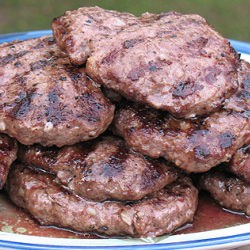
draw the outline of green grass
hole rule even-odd
[[[250,41],[250,0],[120,0],[102,0],[89,1],[83,0],[44,0],[40,1],[32,0],[0,0],[0,33],[5,33],[32,30],[45,29],[49,29],[51,21],[53,18],[62,14],[67,10],[74,9],[83,6],[98,5],[105,8],[131,12],[137,15],[147,11],[150,12],[160,12],[174,10],[185,13],[197,13],[205,17],[220,33],[226,37],[239,40]]]

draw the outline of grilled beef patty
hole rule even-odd
[[[8,181],[7,190],[12,201],[17,205],[25,209],[36,219],[43,225],[53,225],[71,229],[82,232],[90,232],[111,235],[128,235],[136,237],[153,237],[171,232],[185,223],[192,222],[197,205],[198,197],[197,189],[192,185],[190,179],[186,177],[180,179],[163,189],[152,194],[146,198],[137,202],[128,204],[114,201],[96,202],[86,200],[72,194],[54,182],[51,175],[43,173],[38,173],[18,164],[11,170]]]
[[[73,144],[77,142],[91,139],[96,137],[106,129],[113,119],[114,107],[109,100],[104,97],[98,85],[85,75],[85,68],[72,67],[67,56],[60,51],[51,38],[48,37],[7,44],[0,49],[0,64],[5,65],[0,69],[3,80],[0,85],[0,131],[14,137],[23,144],[30,145],[30,144],[39,143],[45,146],[50,146],[55,145],[60,146]]]
[[[127,144],[137,151],[154,158],[163,157],[173,162],[179,167],[188,172],[205,172],[222,162],[229,161],[238,148],[242,147],[246,141],[250,141],[250,124],[249,119],[238,113],[218,112],[202,120],[193,121],[187,120],[177,120],[167,114],[134,104],[135,105],[128,105],[118,110],[115,116],[114,124],[115,126],[115,132],[124,137]]]
[[[174,162],[178,166],[188,172],[205,172],[222,162],[227,162],[240,147],[250,142],[250,112],[249,99],[245,97],[242,93],[250,92],[250,85],[246,80],[250,75],[250,71],[246,70],[242,71],[248,63],[242,61],[243,66],[239,69],[239,79],[241,86],[234,96],[229,99],[234,103],[227,102],[223,109],[204,118],[189,120],[182,120],[176,119],[168,113],[157,111],[141,105],[135,104],[128,104],[120,108],[115,115],[114,124],[116,133],[123,136],[128,145],[137,151],[154,158],[163,157]]]
[[[225,101],[224,105],[224,109],[246,113],[246,115],[250,116],[250,67],[250,63],[246,62],[245,60],[241,60],[240,66],[238,70],[238,77],[239,87],[237,92],[230,98]]]
[[[24,41],[15,41],[7,43],[0,44],[0,68],[1,82],[0,86],[8,86],[13,80],[16,76],[20,76],[26,73],[34,70],[40,67],[46,66],[47,62],[51,57],[55,56],[55,53],[64,57],[66,56],[63,52],[59,52],[59,51],[52,37],[42,37],[35,39],[31,39]]]
[[[226,166],[227,169],[236,175],[240,178],[249,183],[250,183],[250,145],[247,145],[246,147],[240,148],[232,158],[228,166]]]
[[[245,214],[250,215],[250,184],[239,179],[234,175],[232,175],[218,171],[210,171],[212,172],[205,173],[200,180],[200,184],[201,188],[207,190],[212,196],[221,206],[225,208],[242,212],[247,213]]]
[[[9,170],[11,165],[14,161],[16,159],[17,149],[17,144],[15,140],[6,135],[2,134],[0,134],[0,190],[2,189],[6,181]]]
[[[84,64],[91,53],[94,41],[98,41],[115,35],[123,29],[131,25],[136,25],[140,22],[134,15],[127,13],[121,13],[116,11],[108,10],[103,9],[99,7],[84,7],[77,10],[68,11],[62,16],[54,19],[52,24],[53,34],[59,47],[68,54],[73,64],[80,65]]]
[[[147,13],[138,18],[130,14],[108,11],[97,7],[85,8],[72,11],[67,11],[65,15],[54,20],[52,26],[57,43],[70,56],[72,63],[81,64],[90,56],[87,62],[87,71],[90,76],[104,86],[118,92],[131,100],[146,104],[154,108],[169,111],[175,116],[188,118],[207,113],[217,109],[225,99],[231,96],[238,87],[236,75],[239,60],[237,54],[226,39],[222,37],[207,24],[206,20],[197,15],[184,15],[174,12],[158,14],[151,14]]]
[[[147,158],[140,154],[133,151],[126,146],[123,140],[111,136],[107,137],[102,137],[97,139],[72,146],[68,146],[61,148],[44,148],[38,145],[32,146],[22,146],[18,155],[18,159],[24,163],[44,170],[56,175],[58,181],[70,190],[78,195],[91,200],[101,201],[109,199],[122,200],[138,200],[151,193],[160,190],[166,185],[176,180],[178,176],[178,172],[175,168],[168,165],[166,161],[158,161]]]

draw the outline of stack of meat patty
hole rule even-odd
[[[211,28],[203,18],[197,15],[184,15],[174,12],[155,14],[146,13],[139,17],[127,13],[105,10],[98,7],[87,7],[69,11],[52,22],[54,36],[2,44],[0,48],[0,96],[0,131],[6,135],[1,135],[1,151],[0,186],[3,187],[10,166],[6,189],[13,202],[26,210],[43,225],[53,225],[78,231],[110,235],[129,235],[135,237],[153,237],[171,232],[183,225],[192,222],[198,204],[198,192],[188,173],[204,173],[200,179],[200,187],[209,190],[222,206],[250,214],[250,64],[241,60],[228,41]]]

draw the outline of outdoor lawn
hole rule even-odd
[[[197,13],[203,16],[221,33],[226,37],[233,39],[246,41],[250,42],[250,0],[133,0],[124,0],[120,1],[116,0],[91,1],[81,0],[43,0],[39,1],[35,0],[0,0],[0,33],[6,33],[33,30],[46,29],[50,29],[50,23],[53,18],[62,14],[67,10],[74,9],[84,6],[98,5],[105,8],[131,12],[138,15],[145,11],[152,12],[163,12],[174,10],[185,13]]]

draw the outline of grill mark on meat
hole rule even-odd
[[[41,155],[42,155],[44,162],[49,166],[53,166],[57,161],[58,154],[59,152],[59,148],[55,147],[55,146],[47,148],[45,148],[41,146],[37,145],[35,148],[35,151]],[[31,146],[27,146],[27,150],[32,150],[32,148]]]
[[[221,74],[221,70],[216,67],[217,68],[212,67],[208,67],[206,70],[206,72],[208,72],[205,77],[205,79],[207,83],[212,85],[213,84],[216,82],[217,78],[217,76]]]
[[[160,176],[164,175],[164,171],[163,169],[160,165],[161,160],[152,160],[154,159],[147,158],[148,162],[147,166],[144,171],[142,175],[142,179],[140,185],[140,186],[142,190],[146,188],[151,185],[154,186],[157,179],[161,177]],[[151,173],[149,175],[149,168]],[[171,166],[170,162],[169,165]]]
[[[164,122],[164,116],[163,112],[161,112],[159,113],[159,117],[157,116],[153,116],[153,114],[150,118],[152,119],[148,119],[147,114],[147,108],[144,108],[141,106],[140,105],[136,111],[136,114],[139,118],[142,123],[143,123],[143,127],[146,128],[150,127],[152,128],[157,127],[161,127],[161,126]],[[168,118],[168,114],[166,114],[167,116]]]
[[[231,147],[233,143],[233,139],[235,138],[235,134],[234,136],[231,131],[227,131],[229,132],[226,132],[220,135],[219,138],[221,147],[224,149]]]
[[[138,44],[144,41],[144,39],[132,39],[124,41],[123,46],[124,49],[128,49],[133,47]]]
[[[19,82],[22,87],[25,87],[27,82],[27,77],[25,75],[21,75],[17,74],[15,77],[16,79],[15,80]]]
[[[190,131],[191,135],[189,139],[191,143],[196,144],[200,142],[201,138],[210,134],[210,132],[208,130],[204,129],[200,129],[197,127],[198,130],[195,130],[191,132]]]
[[[249,73],[243,81],[243,84],[244,88],[250,90],[250,75]]]
[[[133,81],[138,81],[139,79],[140,78],[144,76],[145,75],[145,71],[143,67],[138,67],[134,68],[128,73],[127,78]]]
[[[162,70],[161,66],[161,62],[159,60],[157,61],[150,61],[148,64],[149,68],[147,69],[152,72]],[[170,65],[173,63],[170,62],[166,62]]]
[[[78,105],[80,105],[84,107],[89,107],[87,110],[87,108],[83,110],[79,113],[77,114],[77,118],[83,118],[89,122],[98,122],[100,119],[100,114],[105,107],[105,105],[103,104],[97,99],[95,97],[91,92],[91,88],[89,92],[81,93],[80,92],[80,88],[79,83],[75,81],[73,81],[74,87],[76,89],[76,93],[78,93],[80,93],[75,97],[76,102],[77,100]],[[81,76],[73,74],[72,75],[69,71],[68,73],[71,79],[75,79]],[[86,82],[87,86],[91,84],[91,79],[87,77]]]
[[[31,165],[45,170],[55,175],[57,171],[68,172],[67,177],[65,173],[64,177],[59,177],[63,184],[68,185],[72,179],[76,177],[75,171],[80,171],[81,175],[85,177],[91,173],[91,166],[87,166],[87,164],[85,160],[89,153],[94,150],[95,146],[90,142],[86,142],[77,150],[76,149],[73,155],[72,153],[70,158],[66,158],[65,160],[61,159],[62,155],[61,154],[61,148],[55,147],[56,146],[50,147],[43,147],[39,145],[31,146],[22,146],[19,151],[18,156],[19,160],[27,162]],[[59,164],[63,164],[61,165],[70,167],[68,168],[63,167],[61,170]],[[28,158],[30,154],[34,154],[34,158]]]
[[[192,42],[187,42],[187,45],[190,47],[192,47],[196,49],[201,49],[205,47],[208,42],[208,39],[203,37],[200,37],[196,39],[191,41]]]
[[[11,117],[18,119],[22,119],[32,110],[32,106],[31,105],[32,101],[37,94],[35,88],[24,91],[23,90],[15,100],[15,102],[11,104],[12,107],[8,115]]]
[[[19,61],[18,61],[14,63],[14,66],[18,68],[22,66],[22,63]]]
[[[76,165],[76,169],[81,170],[81,177],[83,178],[90,177],[92,173],[92,165],[88,165],[84,160],[78,160],[74,161]],[[60,178],[60,181],[69,187],[73,185],[71,184],[76,177],[77,179],[77,172],[74,171],[74,169],[70,170],[68,170],[68,175],[67,174],[62,178]],[[68,176],[68,180],[67,177],[67,175]]]
[[[162,70],[162,61],[160,60],[156,60],[154,61],[152,60],[148,62],[133,68],[128,74],[127,77],[128,78],[133,81],[138,81],[141,77],[145,76],[146,72],[152,72],[150,73],[156,72],[160,72],[158,71]],[[172,62],[166,61],[167,64],[170,65],[172,64]]]
[[[237,97],[247,99],[245,100],[250,100],[250,92],[246,90],[243,89],[243,90],[238,93],[237,96]]]
[[[20,51],[20,52],[13,54],[9,54],[5,56],[1,57],[0,58],[0,66],[2,67],[6,65],[11,63],[17,59],[18,59],[29,53],[31,53],[31,51]]]
[[[60,101],[59,95],[60,97],[60,93],[59,89],[55,89],[53,88],[49,91],[48,96],[48,101],[49,105],[45,108],[45,115],[47,122],[51,122],[54,126],[57,126],[60,122],[68,120],[67,119],[67,115],[71,112],[67,110],[67,105]]]
[[[193,94],[195,90],[194,83],[189,80],[190,81],[182,82],[181,82],[173,89],[172,94],[174,97],[178,97],[185,98],[188,96]]]
[[[250,111],[246,110],[248,111],[243,111],[242,116],[246,118],[250,119]]]
[[[141,125],[144,132],[149,134],[153,131],[158,131],[162,135],[166,135],[166,134],[174,136],[180,131],[180,124],[178,120],[177,120],[168,113],[159,110],[157,113],[151,112],[151,109],[144,106],[139,105],[138,104],[136,109],[132,109],[132,103],[126,103],[128,104],[123,107],[125,107],[136,113],[137,118],[139,119],[142,124]],[[191,127],[189,127],[189,130],[192,131],[192,129],[198,129],[197,124],[193,123]],[[135,128],[131,127],[130,127],[129,131],[133,134]],[[168,126],[163,126],[166,121],[168,121]]]
[[[80,88],[79,81],[82,77],[82,75],[74,72],[72,71],[67,71],[67,73],[70,79],[72,79],[74,87],[76,90],[77,96],[75,96],[75,101],[76,99],[77,104],[83,107],[90,107],[88,108],[82,109],[77,115],[78,120],[83,118],[83,119],[91,123],[99,122],[100,120],[100,115],[106,107],[105,108],[105,103],[102,102],[95,97],[96,96],[92,94],[92,90],[94,92],[93,88],[89,88],[89,92],[80,93]],[[90,86],[92,83],[92,79],[90,79],[87,75],[86,78],[86,86]]]
[[[80,151],[76,150],[76,151],[71,157],[71,159],[64,159],[66,160],[61,163],[66,165],[64,166],[68,166],[68,168],[60,169],[60,158],[58,158],[58,162],[57,164],[52,171],[55,173],[57,172],[57,177],[61,183],[62,183],[66,186],[72,191],[81,196],[81,191],[76,188],[74,184],[74,182],[79,182],[80,184],[86,180],[87,178],[91,178],[93,168],[92,164],[88,164],[86,160],[86,159],[93,149],[94,151],[95,145],[92,144],[88,142],[84,143],[86,144],[80,147]],[[83,187],[81,188],[84,188],[84,184]]]
[[[92,174],[92,164],[86,162],[86,159],[91,152],[95,150],[96,146],[94,142],[97,140],[94,140],[90,142],[88,141],[83,144],[79,144],[78,148],[74,151],[72,149],[73,153],[70,158],[71,159],[67,158],[61,162],[60,155],[59,155],[57,159],[58,163],[56,167],[55,171],[60,171],[60,166],[59,164],[61,163],[69,167],[70,168],[69,172],[74,177],[70,180],[64,183],[70,184],[68,183],[73,180],[72,179],[77,177],[79,175],[83,177],[84,178]]]
[[[117,152],[111,156],[110,157],[108,162],[104,166],[104,170],[103,168],[104,174],[104,176],[112,178],[116,178],[116,176],[120,174],[123,170],[123,165],[127,159],[129,155],[129,149],[123,145],[121,144],[120,143],[117,149]]]
[[[67,72],[71,80],[75,83],[76,83],[82,78],[82,74],[81,73],[76,71],[74,69],[72,70],[68,70]]]
[[[83,106],[87,105],[85,106],[92,107],[84,112],[77,114],[77,117],[86,119],[89,122],[96,122],[100,120],[99,115],[98,115],[101,111],[103,107],[103,105],[97,102],[97,101],[91,94],[86,92],[87,93],[83,93],[79,96],[78,100]]]
[[[53,37],[47,37],[43,39],[41,39],[43,40],[39,42],[39,43],[34,46],[33,45],[33,49],[40,49],[45,47],[45,46],[54,44],[54,40]]]
[[[194,155],[196,159],[203,160],[205,160],[209,158],[211,153],[209,147],[207,140],[204,142],[203,143],[203,138],[208,137],[210,133],[208,130],[202,129],[200,130],[194,130],[192,133],[190,130],[190,135],[189,139],[190,143],[194,146]],[[198,129],[198,128],[199,127],[195,128]],[[197,146],[194,145],[199,145]]]
[[[107,64],[109,65],[113,63],[118,56],[120,51],[117,49],[112,50],[107,56],[106,56],[102,59],[101,63],[103,64]]]
[[[163,37],[161,38],[167,37],[165,36],[169,34],[170,36],[169,37],[173,39],[177,38],[177,35],[173,34],[172,33],[174,32],[167,30],[169,31],[163,30],[158,31],[156,33],[156,37]],[[168,23],[169,25],[169,22]]]
[[[206,145],[200,145],[202,146],[198,146],[194,148],[195,156],[196,158],[200,159],[204,159],[209,157],[210,156],[210,152],[209,148],[206,147]]]
[[[48,60],[40,60],[31,64],[30,65],[32,71],[44,68],[48,65],[48,62],[49,64]]]

